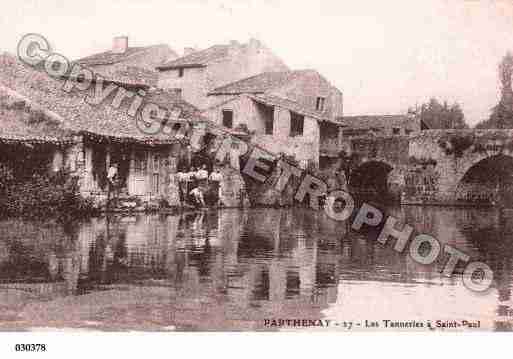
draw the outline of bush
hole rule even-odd
[[[471,147],[474,142],[474,138],[470,136],[451,136],[448,140],[444,138],[440,138],[438,141],[438,145],[443,149],[446,155],[450,155],[454,154],[455,158],[460,158],[467,149]]]
[[[28,216],[60,216],[67,215],[76,216],[91,212],[93,207],[91,201],[83,198],[79,193],[78,178],[71,176],[67,171],[60,171],[51,175],[43,174],[33,174],[32,177],[24,181],[17,181],[13,178],[12,171],[4,165],[0,165],[0,213],[9,216],[15,215]]]

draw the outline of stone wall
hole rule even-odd
[[[388,164],[395,168],[398,165],[404,165],[408,164],[409,137],[405,136],[385,136],[379,137],[367,136],[369,137],[351,138],[344,138],[344,140],[350,143],[351,154],[356,154],[360,159],[362,163],[370,160],[380,161]]]
[[[388,191],[395,198],[401,199],[403,204],[436,204],[447,205],[488,203],[492,202],[493,192],[492,185],[483,183],[464,183],[463,178],[470,169],[481,161],[499,155],[513,158],[513,131],[446,131],[430,130],[414,136],[392,136],[356,138],[344,139],[344,144],[349,145],[350,155],[357,155],[356,168],[370,162],[385,164],[391,170],[386,174]],[[294,192],[298,184],[291,182],[281,194],[276,191],[273,186],[280,172],[275,171],[265,184],[255,186],[244,184],[244,178],[227,173],[235,189],[226,190],[226,196],[230,198],[230,203],[235,206],[242,198],[240,194],[243,186],[255,205],[280,206],[292,204]],[[291,138],[284,135],[290,131],[290,114],[284,109],[278,108],[274,115],[281,121],[275,128],[275,135],[254,135],[251,141],[276,154],[282,152],[295,155],[298,160],[309,158],[314,151],[303,150],[308,146],[296,150],[294,143],[300,139],[295,137]],[[327,181],[331,180],[333,174],[340,170],[340,159],[333,161],[322,178]],[[305,122],[305,133],[315,133],[318,129],[309,129]],[[505,192],[512,191],[513,185],[506,183]]]
[[[227,56],[208,63],[205,67],[189,68],[185,68],[183,77],[178,77],[178,69],[160,71],[158,86],[164,88],[181,88],[183,97],[187,101],[201,109],[205,109],[223,100],[221,97],[207,97],[209,91],[226,84],[259,74],[263,72],[278,71],[286,71],[288,68],[283,61],[257,40],[250,40],[249,44],[231,44]]]
[[[209,90],[207,78],[207,69],[204,67],[197,67],[193,68],[187,68],[183,69],[183,76],[179,78],[179,70],[175,69],[162,71],[159,74],[158,87],[166,89],[181,89],[182,97],[184,100],[200,108],[204,108],[206,105],[206,95]]]
[[[246,186],[241,174],[240,171],[234,169],[229,166],[217,167],[223,176],[223,180],[221,184],[220,191],[220,199],[224,207],[249,207],[249,199],[247,195]]]
[[[298,161],[319,163],[319,124],[317,120],[310,117],[305,116],[304,121],[303,136],[290,137],[290,131],[291,115],[290,110],[274,105],[273,132],[272,136],[265,134],[265,120],[258,108],[257,102],[246,96],[238,96],[229,101],[217,106],[204,111],[205,115],[218,126],[222,126],[222,110],[233,110],[233,128],[237,128],[240,124],[245,124],[251,133],[251,142],[276,155],[282,153],[295,157]]]
[[[409,149],[410,162],[412,163],[412,172],[414,168],[413,164],[423,164],[420,176],[432,178],[434,188],[428,192],[417,190],[417,193],[410,192],[404,199],[404,203],[419,203],[419,197],[422,203],[451,204],[462,204],[462,198],[466,197],[466,192],[472,191],[470,187],[466,186],[461,187],[461,183],[464,176],[473,166],[485,159],[500,155],[513,157],[513,130],[427,130],[411,138]],[[489,196],[485,190],[479,191],[484,197]],[[429,168],[429,174],[427,164],[431,164],[434,168]]]
[[[343,112],[343,100],[342,93],[334,87],[321,75],[317,71],[311,70],[305,70],[299,78],[293,81],[287,86],[269,92],[279,97],[286,98],[296,102],[300,104],[304,107],[312,111],[317,111],[317,98],[321,97],[325,98],[324,108],[321,112],[332,120],[338,116],[342,116]]]
[[[278,191],[276,187],[281,184],[278,183],[281,173],[280,163],[279,162],[272,174],[267,179],[266,183],[258,184],[254,183],[248,194],[251,199],[251,203],[255,206],[276,207],[292,206],[294,203],[294,198],[296,191],[300,184],[300,179],[294,176],[291,177],[282,191]]]
[[[217,106],[208,109],[204,111],[204,115],[218,126],[223,126],[223,110],[229,110],[233,111],[233,128],[236,128],[242,124],[246,125],[249,130],[259,134],[265,133],[265,128],[264,119],[259,116],[259,112],[257,110],[257,105],[253,100],[246,96],[232,96],[230,100],[223,102]]]

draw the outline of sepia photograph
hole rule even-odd
[[[56,1],[26,0],[1,3],[0,27],[0,332],[13,333],[157,333],[172,338],[182,332],[321,333],[436,333],[442,335],[513,331],[513,1],[430,0],[422,1],[160,0]],[[8,352],[51,352],[49,342],[10,339]]]

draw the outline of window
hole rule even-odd
[[[265,134],[267,135],[271,135],[273,134],[274,126],[274,121],[273,117],[269,117],[265,119]]]
[[[412,129],[405,129],[405,134],[408,135],[412,133],[413,132]]]
[[[147,167],[146,154],[144,153],[137,153],[134,159],[134,172],[135,174],[140,176],[142,175],[146,175]]]
[[[323,97],[317,97],[316,106],[316,110],[321,111],[325,110],[324,109],[325,102],[325,98]]]
[[[395,126],[392,130],[394,135],[399,135],[400,133],[400,128],[395,128]]]
[[[300,284],[301,284],[299,272],[295,271],[287,271],[286,274],[286,290],[285,297],[288,298],[292,298],[297,297],[300,293]]]
[[[304,116],[298,114],[293,112],[291,112],[291,120],[290,133],[290,137],[302,136],[303,135],[304,123]]]
[[[261,112],[264,119],[265,133],[267,135],[272,135],[274,130],[274,107],[271,106],[259,105],[259,108]]]
[[[234,127],[233,126],[233,111],[231,110],[222,110],[222,122],[223,126],[230,128]]]
[[[184,75],[184,68],[179,68],[178,71],[178,77],[183,77]]]

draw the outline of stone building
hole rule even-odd
[[[178,54],[167,45],[163,44],[147,46],[129,46],[129,40],[127,36],[118,36],[113,38],[113,44],[111,49],[104,52],[98,53],[76,60],[75,62],[110,80],[129,84],[133,83],[138,84],[144,84],[151,87],[156,87],[158,80],[158,73],[155,68],[163,63],[177,58]]]
[[[266,72],[213,89],[208,95],[210,106],[202,112],[215,123],[229,129],[244,130],[251,134],[252,142],[274,153],[283,153],[293,156],[301,163],[312,162],[318,165],[320,154],[320,144],[329,140],[339,141],[339,125],[334,119],[343,112],[342,93],[334,87],[315,70],[296,70],[294,71]]]
[[[197,50],[190,48],[185,49],[184,56],[174,60],[166,62],[158,66],[159,76],[158,86],[167,89],[175,89],[181,92],[184,99],[201,109],[208,107],[209,103],[207,96],[209,92],[218,87],[238,80],[269,71],[285,71],[289,69],[282,60],[258,40],[250,39],[248,43],[242,44],[236,41],[232,41],[228,44],[218,44],[203,50]]]
[[[179,115],[173,119],[173,124],[180,124],[182,131],[174,130],[174,126],[168,126],[169,131],[146,132],[141,130],[141,123],[128,114],[129,103],[123,101],[118,107],[114,103],[117,91],[127,91],[123,82],[116,82],[117,88],[99,104],[92,104],[87,101],[94,90],[94,86],[84,92],[74,87],[69,93],[63,90],[65,80],[51,78],[45,73],[23,64],[12,56],[5,54],[0,57],[0,90],[6,109],[19,108],[21,113],[38,113],[38,118],[14,116],[17,122],[11,122],[7,116],[1,117],[0,136],[4,144],[12,146],[12,139],[30,145],[37,151],[44,147],[42,154],[49,166],[49,170],[57,171],[65,168],[78,178],[82,195],[101,199],[107,196],[107,172],[110,165],[117,164],[120,194],[128,196],[136,196],[144,201],[161,198],[166,195],[168,174],[175,171],[179,161],[187,161],[192,150],[190,143],[193,131],[205,121],[199,110],[170,91],[144,88],[148,90],[145,100],[173,112],[177,110]],[[23,155],[19,152],[14,152],[14,159]],[[37,148],[30,143],[37,142]]]
[[[344,128],[342,130],[343,137],[351,137],[367,135],[378,136],[388,136],[413,135],[418,133],[422,130],[428,129],[428,126],[419,118],[412,115],[359,115],[355,116],[347,116],[339,117],[338,120]]]
[[[187,49],[185,56],[158,66],[159,74],[159,87],[171,89],[181,93],[183,98],[202,109],[208,119],[234,133],[251,132],[252,141],[270,152],[292,155],[299,161],[304,163],[311,161],[318,165],[320,156],[335,156],[338,152],[339,128],[335,119],[343,115],[343,102],[342,93],[315,70],[300,70],[292,71],[266,47],[257,40],[251,39],[246,45],[233,41],[227,45],[216,45],[204,50]]]

